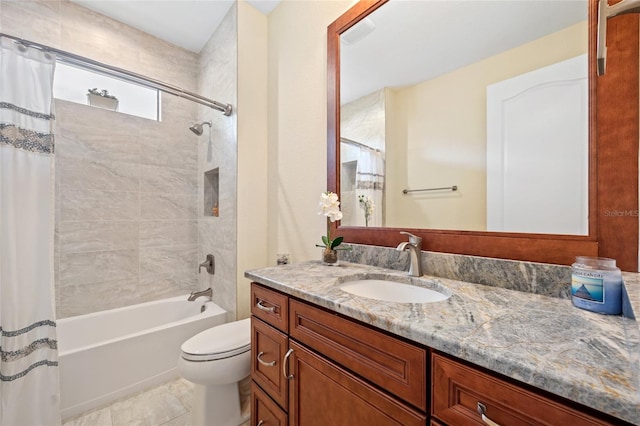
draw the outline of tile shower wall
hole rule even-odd
[[[207,253],[214,254],[216,261],[216,271],[214,276],[203,273],[199,275],[199,286],[203,289],[211,286],[214,291],[214,301],[229,312],[229,320],[235,320],[236,312],[237,210],[237,117],[235,109],[237,105],[237,6],[235,2],[200,54],[199,64],[198,93],[216,100],[233,105],[234,111],[231,116],[225,116],[219,112],[205,107],[198,107],[199,120],[212,122],[212,129],[206,128],[198,143],[198,206],[204,205],[204,172],[219,168],[219,217],[204,216],[202,206],[198,210],[198,258],[204,260]]]
[[[56,101],[57,126],[56,198],[58,209],[56,222],[57,308],[59,318],[148,301],[189,292],[197,287],[196,266],[197,261],[196,180],[196,153],[194,136],[189,134],[186,124],[194,120],[187,115],[190,108],[195,115],[195,110],[187,100],[165,97],[163,104],[164,117],[162,123],[63,101]]]
[[[56,301],[58,318],[62,318],[186,293],[197,287],[197,198],[198,138],[187,129],[196,120],[197,106],[191,102],[167,95],[162,97],[162,121],[158,122],[62,101],[56,101]],[[3,32],[85,56],[191,90],[197,89],[198,58],[196,54],[179,48],[65,0],[53,1],[2,0],[0,27]]]

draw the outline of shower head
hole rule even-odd
[[[203,134],[203,126],[207,124],[210,128],[212,124],[211,121],[204,121],[206,122],[192,124],[189,129],[195,134],[199,136]]]

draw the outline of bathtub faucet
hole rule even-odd
[[[208,288],[208,289],[198,292],[191,292],[188,298],[188,301],[194,301],[199,297],[203,296],[208,298],[209,301],[211,301],[213,295],[212,288]]]

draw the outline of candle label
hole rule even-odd
[[[592,302],[597,303],[605,303],[605,298],[604,283],[605,279],[603,273],[591,272],[580,272],[574,271],[572,274],[572,296]]]

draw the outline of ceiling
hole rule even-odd
[[[341,47],[341,103],[348,102],[385,87],[400,87],[426,80],[523,44],[587,19],[587,0],[391,0],[367,18],[373,25],[373,31],[354,43]],[[70,0],[76,3],[196,53],[200,52],[233,4],[235,0]],[[282,0],[246,0],[250,5],[268,15]]]
[[[70,0],[76,3],[174,44],[194,52],[198,53],[207,42],[230,8],[235,0]],[[247,0],[248,3],[265,14],[269,14],[278,4],[281,0]]]

